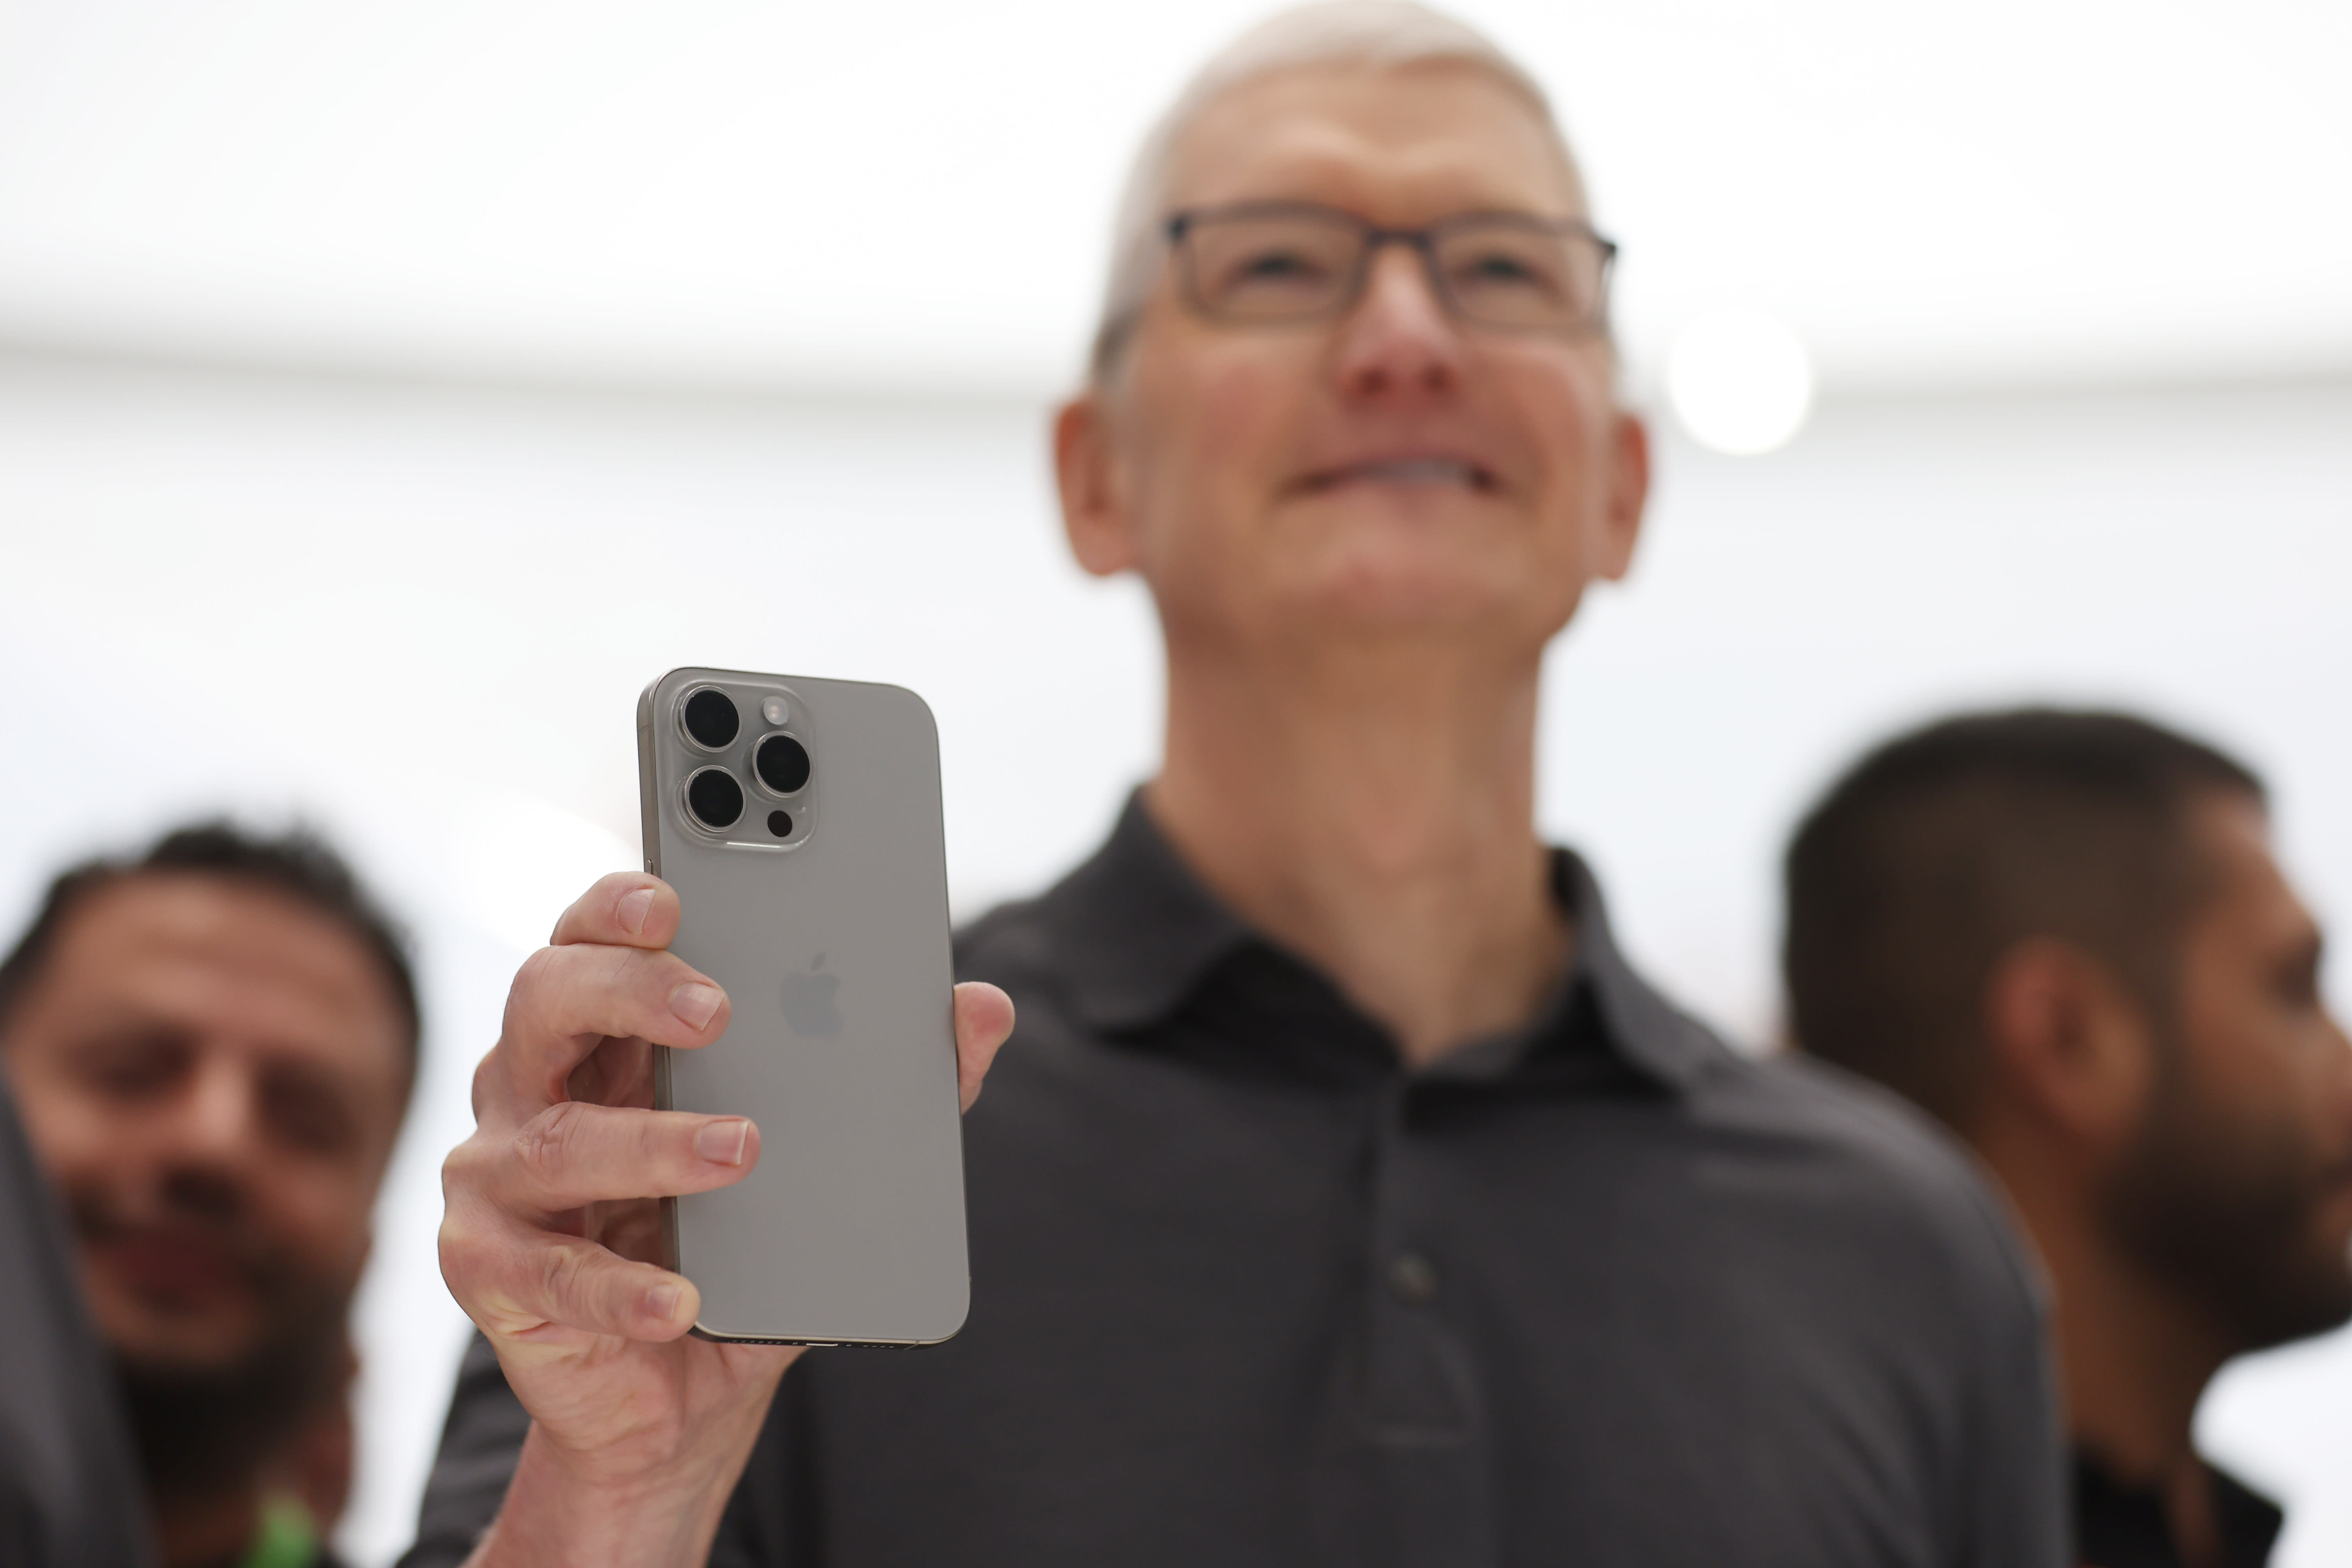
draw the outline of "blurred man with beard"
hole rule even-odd
[[[2125,715],[2031,710],[1954,719],[1885,744],[1839,782],[1799,830],[1787,858],[1786,973],[1794,1031],[1803,1047],[1900,1090],[1965,1136],[2005,1183],[2053,1277],[2062,1380],[2074,1441],[2077,1559],[2092,1568],[2251,1568],[2266,1561],[2282,1520],[2276,1508],[2201,1459],[2192,1447],[2192,1416],[2206,1385],[2231,1356],[2326,1331],[2352,1316],[2352,1049],[2319,994],[2321,933],[2272,857],[2263,786],[2248,769],[2206,746]]]
[[[419,1019],[413,979],[400,940],[333,852],[304,835],[262,840],[218,824],[173,832],[137,863],[89,862],[58,878],[24,939],[0,965],[0,1050],[36,1160],[64,1202],[86,1305],[119,1374],[163,1568],[289,1568],[331,1561],[303,1498],[340,1497],[334,1461],[352,1363],[345,1316],[370,1246],[369,1218],[415,1074]]]

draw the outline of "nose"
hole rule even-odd
[[[238,1170],[252,1161],[261,1131],[257,1101],[259,1087],[248,1065],[219,1054],[206,1057],[192,1078],[175,1120],[174,1152],[180,1164],[224,1172]]]
[[[1435,292],[1423,258],[1410,244],[1390,243],[1374,251],[1361,296],[1345,321],[1339,336],[1336,369],[1341,390],[1351,400],[1398,405],[1440,400],[1462,384],[1464,343],[1457,327]]]

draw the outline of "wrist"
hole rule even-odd
[[[705,1453],[688,1457],[656,1473],[617,1478],[581,1465],[534,1423],[525,1441],[499,1513],[468,1561],[469,1568],[600,1568],[604,1565],[700,1564],[707,1559],[725,1507],[748,1457],[748,1442],[732,1453]]]

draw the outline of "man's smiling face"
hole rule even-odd
[[[138,873],[92,894],[67,918],[38,975],[11,1009],[1,1042],[31,1140],[76,1221],[85,1292],[105,1339],[128,1363],[200,1373],[244,1364],[300,1323],[341,1310],[368,1251],[368,1215],[397,1129],[408,1076],[400,1015],[371,954],[337,921],[275,892],[204,875]]]
[[[1589,582],[1622,574],[1634,543],[1648,473],[1643,430],[1614,401],[1612,353],[1603,335],[1465,327],[1439,300],[1411,247],[1376,249],[1363,294],[1338,318],[1249,327],[1205,321],[1187,306],[1171,268],[1161,274],[1094,405],[1098,505],[1072,508],[1071,531],[1082,561],[1097,572],[1138,567],[1152,585],[1171,639],[1208,644],[1425,635],[1522,659],[1566,623]],[[1552,218],[1584,216],[1582,191],[1543,118],[1517,91],[1486,70],[1450,61],[1396,67],[1317,67],[1285,70],[1234,89],[1203,110],[1172,151],[1167,191],[1171,211],[1268,200],[1321,204],[1389,229],[1414,229],[1468,213],[1510,212]]]

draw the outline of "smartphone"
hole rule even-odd
[[[670,1261],[701,1293],[697,1335],[725,1342],[918,1346],[952,1337],[968,1313],[969,1280],[938,739],[930,710],[914,692],[888,685],[692,668],[670,670],[644,689],[637,710],[645,866],[677,889],[683,913],[672,951],[726,989],[732,1013],[723,1037],[703,1049],[656,1051],[656,1105],[665,1109],[751,1116],[761,1132],[761,1160],[740,1184],[665,1202]]]

